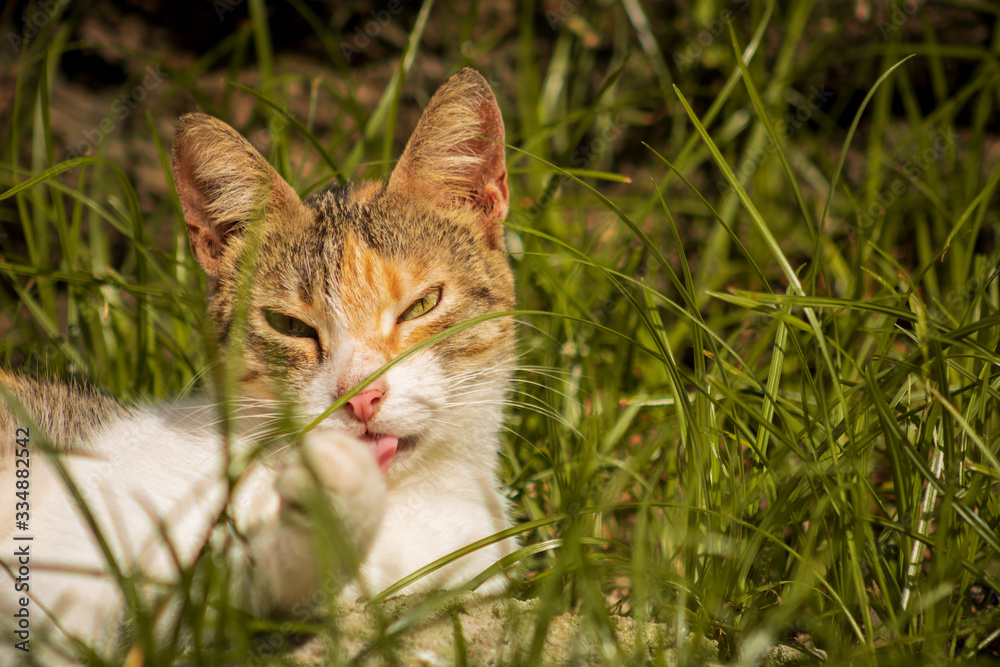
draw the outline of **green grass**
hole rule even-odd
[[[522,525],[526,576],[516,595],[540,598],[538,628],[563,611],[579,613],[586,631],[603,637],[610,612],[717,639],[723,661],[748,665],[791,631],[806,632],[835,664],[933,664],[977,660],[993,651],[1000,612],[973,603],[974,583],[1000,591],[999,326],[996,99],[1000,90],[1000,36],[995,7],[976,6],[995,26],[982,44],[942,40],[929,3],[884,39],[873,18],[863,42],[849,36],[853,4],[704,2],[677,13],[631,1],[523,8],[513,29],[496,28],[486,9],[427,4],[392,20],[409,38],[403,51],[380,42],[395,70],[376,104],[358,102],[365,66],[346,63],[338,46],[352,35],[347,26],[310,22],[327,55],[325,79],[295,70],[273,46],[264,2],[250,1],[248,22],[150,96],[145,119],[109,134],[91,157],[63,163],[48,118],[54,64],[62,52],[86,46],[66,41],[73,12],[49,23],[19,56],[20,72],[0,149],[2,240],[3,362],[66,376],[87,377],[122,399],[172,397],[198,383],[211,356],[202,343],[202,277],[189,253],[175,194],[141,201],[124,165],[102,157],[115,142],[152,137],[169,184],[168,135],[161,121],[188,100],[229,121],[238,101],[255,109],[240,129],[250,135],[271,123],[271,162],[303,194],[334,178],[383,177],[411,127],[400,122],[424,62],[441,64],[446,74],[472,63],[493,80],[507,126],[512,203],[508,226],[519,288],[523,367],[504,445],[504,474]],[[195,601],[226,577],[207,560],[188,580],[186,620],[200,638],[213,623],[231,638],[226,648],[199,647],[200,664],[217,664],[255,650],[246,623],[232,612],[213,617]],[[208,90],[201,75],[225,63],[230,80],[246,69],[260,73],[259,86]],[[809,105],[820,86],[838,91],[831,104]],[[706,31],[712,38],[695,50],[688,39]],[[733,27],[707,28],[731,10]],[[305,115],[284,113],[310,95]],[[465,39],[426,44],[425,34]],[[285,10],[310,15],[308,7],[292,2]],[[314,134],[318,119],[333,131]]]

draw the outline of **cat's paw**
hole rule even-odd
[[[248,605],[256,613],[291,612],[312,614],[324,599],[334,599],[340,587],[357,573],[371,546],[385,510],[387,490],[371,449],[347,434],[323,431],[309,433],[304,441],[293,447],[273,483],[281,507],[277,514],[248,530],[251,568]]]
[[[315,502],[318,489],[342,522],[348,534],[362,555],[366,552],[375,534],[384,512],[387,492],[385,482],[370,448],[357,439],[347,434],[333,431],[314,431],[309,433],[299,447],[297,454],[279,474],[275,484],[281,501],[281,521],[291,524],[302,524],[308,521],[309,509]]]

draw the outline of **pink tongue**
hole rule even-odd
[[[377,463],[380,469],[383,474],[387,473],[392,463],[393,458],[398,446],[399,438],[389,435],[379,435],[374,442],[374,451]]]

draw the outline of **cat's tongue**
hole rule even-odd
[[[383,474],[387,473],[391,465],[399,443],[399,437],[388,435],[369,435],[364,438],[372,446],[376,460],[380,470]]]

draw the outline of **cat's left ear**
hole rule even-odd
[[[503,142],[505,137],[503,121],[495,98],[486,80],[472,68],[465,68],[454,75],[439,88],[426,107],[389,181],[389,189],[402,194],[424,198],[445,209],[469,209],[475,212],[491,247],[504,249],[502,222],[508,213],[509,192]]]

